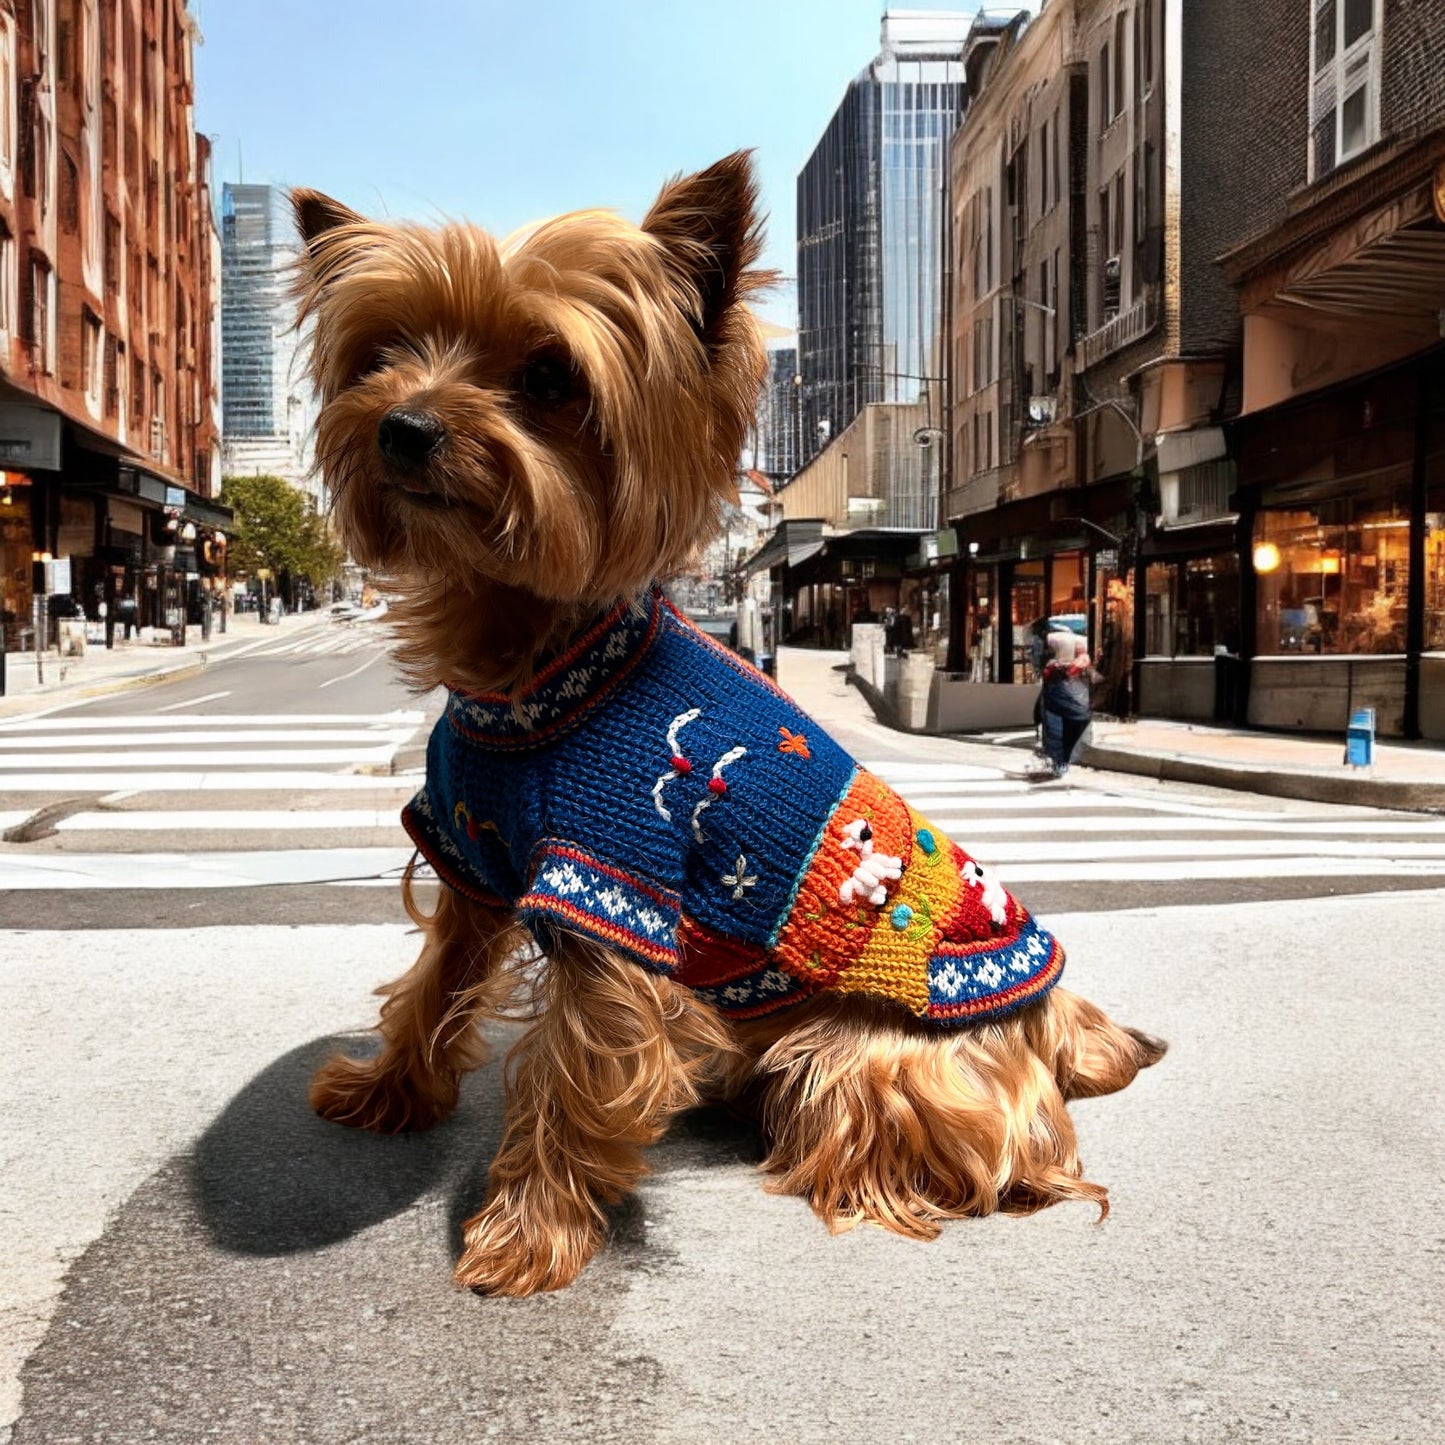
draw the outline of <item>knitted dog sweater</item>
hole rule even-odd
[[[429,741],[426,783],[402,814],[413,841],[447,884],[475,900],[512,907],[545,951],[557,929],[587,936],[687,986],[734,1018],[758,1017],[828,989],[897,1003],[920,1019],[951,1026],[1001,1016],[1044,994],[1060,977],[1063,951],[991,874],[847,754],[764,675],[693,627],[656,591],[613,610],[541,670],[521,699],[453,691]]]

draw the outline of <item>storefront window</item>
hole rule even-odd
[[[33,552],[30,478],[16,474],[0,473],[0,559],[0,648],[19,651],[28,645],[31,624]]]
[[[1395,654],[1405,652],[1409,561],[1409,493],[1402,488],[1378,498],[1340,499],[1297,510],[1261,512],[1255,533],[1254,564],[1258,579],[1257,643],[1259,654]]]
[[[1147,570],[1146,633],[1145,654],[1152,657],[1208,657],[1220,652],[1237,653],[1240,645],[1238,563],[1234,553],[1222,553],[1208,557],[1150,564]]]
[[[1058,553],[1051,559],[1050,616],[1071,616],[1086,617],[1088,612],[1087,593],[1087,558],[1083,552]]]
[[[1013,637],[1013,680],[1017,683],[1032,683],[1039,680],[1041,649],[1030,630],[1031,624],[1046,615],[1045,567],[1043,560],[1020,562],[1015,568],[1011,592],[1011,614]]]

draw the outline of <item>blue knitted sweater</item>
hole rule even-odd
[[[1058,945],[984,868],[842,750],[768,678],[694,628],[654,591],[609,613],[542,669],[521,698],[453,692],[429,742],[426,783],[402,814],[411,837],[445,882],[472,899],[513,909],[545,950],[560,929],[594,938],[644,967],[668,974],[733,1016],[755,1017],[827,989],[885,999],[932,1023],[957,1025],[1005,1014],[1040,996],[1057,981],[1064,957]]]

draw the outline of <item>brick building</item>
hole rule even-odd
[[[1242,414],[1229,429],[1239,486],[1243,682],[1240,718],[1264,726],[1339,730],[1355,707],[1372,706],[1382,733],[1445,740],[1445,205],[1445,0],[1313,0],[1313,27],[1293,26],[1287,54],[1275,59],[1274,136],[1258,159],[1281,175],[1285,204],[1276,223],[1231,249],[1223,261],[1244,318]]]
[[[952,476],[944,511],[959,543],[952,583],[951,667],[996,684],[1032,680],[1027,627],[1040,617],[1072,616],[1107,678],[1100,702],[1114,709],[1206,718],[1235,707],[1239,668],[1215,662],[1243,649],[1235,464],[1225,424],[1241,406],[1242,327],[1238,299],[1218,257],[1284,217],[1308,136],[1280,120],[1280,90],[1308,94],[1310,17],[1296,0],[1191,5],[1175,0],[1052,0],[1033,18],[982,14],[970,46],[970,110],[952,145],[955,270],[951,402]]]
[[[8,650],[34,645],[34,588],[55,592],[48,613],[98,615],[103,601],[114,619],[128,598],[140,625],[174,629],[199,615],[201,597],[216,579],[228,514],[213,500],[219,485],[219,372],[214,342],[220,256],[209,184],[209,146],[194,125],[192,52],[197,30],[183,0],[18,0],[0,7],[0,467],[0,621]],[[62,564],[46,578],[37,561],[48,554]]]

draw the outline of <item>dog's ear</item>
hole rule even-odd
[[[316,239],[339,226],[363,222],[364,218],[341,203],[317,191],[297,187],[290,192],[290,198],[299,232],[309,251],[314,251]]]
[[[702,340],[710,346],[716,343],[727,311],[762,278],[748,275],[761,253],[760,221],[757,215],[757,191],[750,151],[738,151],[698,173],[674,180],[665,186],[643,222],[643,229],[663,244],[672,263],[698,295],[699,308],[692,320]]]

